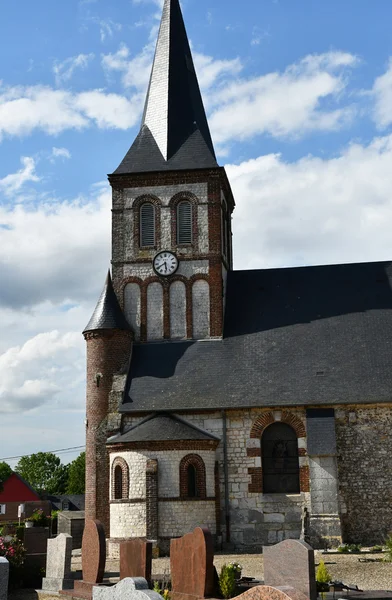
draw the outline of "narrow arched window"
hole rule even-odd
[[[192,206],[191,202],[187,201],[180,201],[177,207],[177,244],[188,244],[192,243]]]
[[[153,204],[148,202],[141,205],[140,210],[140,246],[143,247],[155,246],[156,240],[155,208]]]
[[[198,497],[197,488],[197,472],[196,468],[194,464],[189,464],[187,470],[187,497],[190,498],[194,498]]]
[[[123,471],[122,466],[118,465],[115,467],[114,474],[114,499],[122,499],[123,497]]]
[[[261,439],[262,459],[263,489],[263,493],[300,493],[299,465],[297,435],[292,427],[287,424],[280,422],[276,422],[267,427],[264,431]]]

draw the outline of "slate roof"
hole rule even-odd
[[[85,494],[77,495],[73,494],[71,495],[48,495],[47,498],[51,503],[54,510],[64,510],[65,503],[69,505],[68,511],[84,511],[85,507]]]
[[[131,328],[126,320],[119,304],[113,288],[110,272],[108,272],[104,288],[91,318],[83,332],[84,333],[95,330],[110,329],[130,330]]]
[[[169,411],[268,406],[323,405],[359,403],[392,402],[392,262],[369,263],[230,272],[228,276],[224,339],[215,341],[150,343],[135,345],[124,395],[122,412],[161,410]]]
[[[154,413],[124,433],[108,439],[109,444],[150,441],[177,441],[192,440],[196,441],[205,440],[210,440],[217,441],[220,439],[205,431],[204,431],[176,416],[166,413]]]
[[[153,171],[211,168],[218,167],[217,163],[187,36],[179,2],[179,0],[165,0],[152,71],[140,131],[135,141],[114,174],[124,174]]]

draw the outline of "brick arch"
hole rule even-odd
[[[161,208],[162,204],[158,197],[149,194],[145,194],[137,197],[134,201],[132,207],[134,211],[134,247],[137,252],[140,248],[140,208],[145,203],[150,203],[154,205],[155,209],[155,245],[150,249],[155,249],[159,248],[161,239]]]
[[[171,239],[173,247],[177,246],[177,208],[179,203],[184,200],[190,202],[192,206],[192,243],[185,245],[188,247],[198,247],[198,218],[197,209],[198,199],[193,193],[186,191],[175,194],[169,202],[171,217]]]
[[[265,428],[269,425],[275,422],[274,414],[271,410],[259,416],[255,421],[252,426],[250,434],[250,438],[260,438]],[[285,423],[291,426],[294,430],[298,438],[306,437],[306,432],[305,427],[301,420],[294,414],[288,411],[283,411],[281,417],[280,421]]]
[[[120,499],[127,499],[129,496],[129,468],[127,463],[124,458],[120,457],[116,457],[112,463],[111,474],[111,500]],[[122,471],[122,489],[121,498],[116,498],[116,486],[115,475],[116,467],[120,467]]]
[[[194,466],[196,470],[196,486],[198,494],[197,498],[206,499],[206,473],[205,464],[202,458],[196,454],[189,454],[182,458],[179,468],[180,474],[180,495],[181,499],[189,499],[188,492],[187,470],[190,465]]]

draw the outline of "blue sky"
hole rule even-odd
[[[0,26],[0,52],[3,57],[0,76],[0,397],[0,458],[84,444],[84,342],[80,333],[94,308],[110,261],[110,194],[105,176],[116,168],[137,134],[162,6],[161,0],[68,0],[64,2],[22,0],[3,4]],[[226,167],[237,202],[234,218],[235,268],[253,268],[391,259],[392,255],[391,227],[392,219],[392,3],[388,0],[243,0],[237,3],[220,0],[184,0],[182,5],[219,162]],[[63,455],[71,460],[77,453]]]

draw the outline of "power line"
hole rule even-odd
[[[49,452],[55,454],[63,453],[71,451],[76,450],[84,449],[85,448],[84,444],[83,446],[71,447],[68,448],[55,450],[47,451],[45,452]],[[10,460],[22,458],[26,456],[31,456],[34,454],[38,454],[36,453],[30,453],[32,454],[27,454],[16,456],[6,457],[0,458],[0,461]]]

